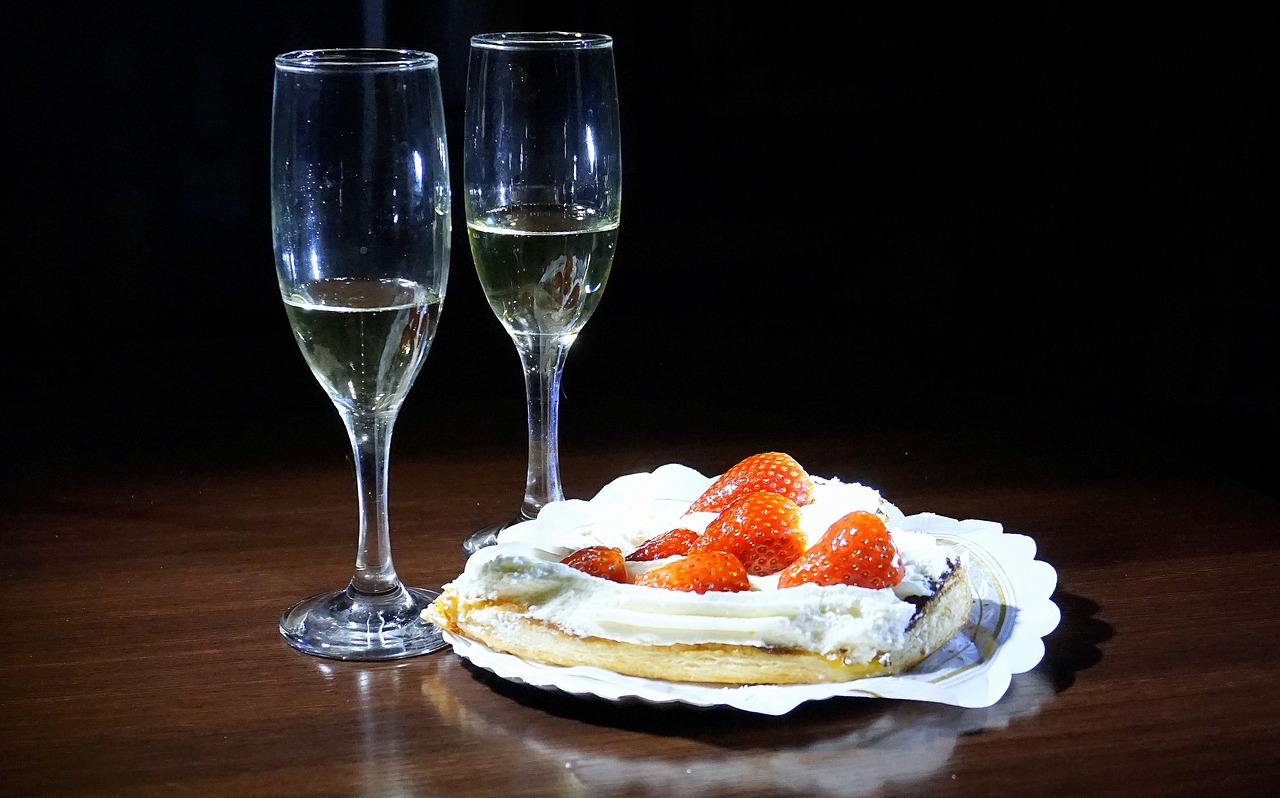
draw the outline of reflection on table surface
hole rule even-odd
[[[516,700],[607,725],[609,717],[625,728],[668,736],[669,750],[658,755],[642,750],[602,750],[577,734],[557,735],[554,728],[503,727],[480,701],[471,706],[457,681],[478,678],[474,668],[455,659],[442,665],[438,674],[422,680],[422,691],[428,705],[481,745],[493,745],[563,786],[565,794],[602,795],[647,794],[684,795],[729,794],[747,785],[761,794],[834,796],[875,795],[887,784],[907,787],[946,768],[959,736],[1007,726],[1014,719],[1032,716],[1054,691],[1048,679],[1036,670],[1016,677],[1007,696],[988,709],[970,709],[915,702],[894,703],[863,699],[831,699],[829,707],[809,707],[787,722],[729,711],[673,707],[610,707],[599,699],[575,699],[565,708],[560,697],[529,695],[537,688],[492,687]],[[802,722],[807,717],[827,719],[817,727]]]

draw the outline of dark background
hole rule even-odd
[[[1012,426],[1076,434],[1142,436],[1275,495],[1280,397],[1274,238],[1261,208],[1276,184],[1274,27],[1262,4],[1032,2],[1015,4],[595,2],[266,2],[216,3],[26,3],[3,11],[8,378],[5,486],[126,467],[164,472],[343,457],[347,443],[336,413],[305,367],[287,328],[272,269],[268,181],[272,56],[296,48],[381,44],[430,50],[440,55],[454,167],[455,239],[448,296],[437,340],[396,428],[396,456],[446,457],[453,446],[524,447],[523,390],[514,348],[482,299],[466,245],[458,186],[468,36],[489,30],[576,29],[613,34],[624,119],[624,214],[617,258],[604,300],[570,355],[564,383],[562,451],[641,440],[819,435],[890,440],[955,429],[996,436]]]

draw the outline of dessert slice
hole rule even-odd
[[[720,512],[693,510],[710,485],[695,494],[670,518],[629,505],[625,509],[650,519],[648,532],[632,542],[610,537],[609,570],[600,570],[594,544],[563,551],[559,530],[534,525],[512,540],[477,552],[427,611],[428,618],[448,631],[529,660],[558,665],[591,665],[630,675],[663,680],[728,684],[788,684],[838,681],[903,672],[939,648],[968,622],[973,598],[963,554],[927,534],[895,527],[896,510],[871,489],[804,475],[811,484],[803,506],[757,482],[722,503]],[[573,540],[591,541],[590,532],[575,527]],[[600,525],[614,531],[625,525],[615,517]],[[770,494],[746,503],[747,495]]]

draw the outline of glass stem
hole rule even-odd
[[[528,427],[528,462],[525,494],[520,514],[525,519],[534,518],[546,503],[563,499],[558,460],[558,414],[562,368],[575,336],[531,335],[514,335],[514,339],[521,358],[526,387]]]
[[[349,587],[362,593],[377,594],[390,592],[400,585],[392,563],[388,514],[388,478],[389,450],[396,412],[362,413],[340,410],[353,447],[359,505],[359,542],[354,574]]]

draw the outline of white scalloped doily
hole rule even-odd
[[[1032,537],[1004,532],[1002,524],[983,520],[960,520],[923,512],[896,520],[894,526],[928,533],[967,551],[975,597],[968,625],[945,646],[904,674],[825,684],[724,686],[663,681],[625,675],[595,667],[546,665],[496,651],[462,636],[445,633],[457,654],[484,669],[513,682],[617,701],[676,702],[703,707],[731,707],[760,714],[783,715],[805,702],[843,696],[926,701],[971,708],[991,706],[1007,692],[1013,675],[1025,672],[1037,665],[1044,655],[1043,637],[1056,628],[1061,615],[1051,598],[1057,583],[1056,571],[1048,563],[1035,559],[1036,547]],[[574,501],[577,516],[586,506],[619,502],[619,491],[632,509],[641,497],[626,488],[671,487],[663,480],[638,480],[632,475],[614,481],[589,502]],[[544,526],[558,514],[544,512],[533,522]]]

